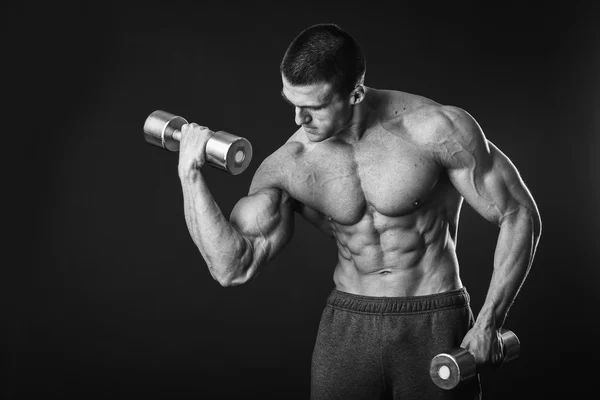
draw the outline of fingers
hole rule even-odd
[[[204,147],[206,143],[214,133],[208,128],[206,126],[202,126],[195,123],[191,123],[182,125],[181,130],[181,143],[182,147],[190,147],[194,148],[198,151],[204,151]]]
[[[498,358],[497,363],[499,364],[503,364],[506,358],[506,345],[504,341],[504,337],[499,330],[497,334],[498,338],[498,347],[499,345],[498,353]]]
[[[182,135],[183,136],[191,134],[196,133],[200,134],[207,131],[212,132],[206,126],[202,126],[195,123],[188,123],[190,124],[186,124],[182,125],[181,129]]]
[[[188,130],[195,129],[204,130],[209,129],[205,126],[202,126],[196,123],[191,123],[187,124],[184,124],[181,129],[185,128]]]
[[[492,365],[498,365],[503,363],[504,357],[505,349],[502,336],[499,331],[497,331],[494,339],[492,344],[490,358]]]
[[[505,349],[504,349],[502,336],[501,336],[499,331],[489,330],[483,333],[479,332],[471,332],[466,335],[461,344],[461,347],[469,351],[473,356],[478,366],[501,364],[503,362]]]
[[[214,132],[204,126],[199,125],[195,123],[181,125],[181,137],[179,153],[179,168],[180,176],[193,176],[194,171],[198,170],[205,164],[206,160],[205,152],[206,144]]]
[[[472,329],[464,337],[460,347],[470,352],[473,356],[478,367],[482,367],[486,368],[492,366],[496,367],[502,365],[506,360],[507,350],[504,336],[502,334],[501,330],[493,329],[478,330]]]

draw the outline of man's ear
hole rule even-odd
[[[360,84],[358,84],[351,93],[350,104],[355,105],[363,101],[365,97],[365,93],[364,86]]]

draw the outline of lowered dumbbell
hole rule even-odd
[[[206,143],[206,160],[208,164],[218,168],[229,172],[233,175],[237,175],[243,172],[248,166],[252,157],[252,147],[250,143],[247,139],[233,135],[223,131],[218,131],[213,134]],[[146,141],[151,144],[170,151],[178,151],[181,137],[181,128],[184,124],[188,124],[188,121],[182,117],[160,110],[156,110],[148,116],[144,124],[144,136]]]
[[[430,377],[437,386],[443,389],[449,390],[470,379],[476,375],[477,370],[474,356],[468,351],[460,347],[447,353],[441,353],[437,355],[431,360],[430,369]],[[520,343],[518,338],[512,331],[503,329],[501,332],[501,344],[503,347],[503,355],[502,364],[515,359],[519,356],[520,348]]]

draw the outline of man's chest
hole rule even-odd
[[[425,200],[436,185],[441,168],[426,153],[397,140],[378,140],[359,146],[317,146],[299,156],[288,172],[287,189],[294,198],[341,223],[350,224],[358,222],[364,214],[367,207],[372,207],[381,214],[392,217],[407,214]]]

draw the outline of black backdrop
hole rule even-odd
[[[334,244],[299,219],[291,245],[255,280],[239,287],[221,288],[210,276],[185,227],[177,168],[177,155],[146,144],[141,133],[144,120],[154,109],[164,109],[210,127],[247,137],[253,144],[256,156],[246,173],[235,177],[208,167],[205,176],[226,215],[245,192],[260,161],[282,144],[294,130],[292,110],[281,100],[278,64],[288,44],[301,29],[320,22],[336,22],[349,31],[364,48],[368,62],[366,85],[415,93],[466,109],[480,122],[487,136],[513,160],[540,207],[544,230],[532,271],[505,325],[516,332],[523,345],[520,359],[483,379],[488,398],[543,398],[555,393],[581,394],[593,387],[593,370],[583,365],[597,347],[599,256],[597,241],[599,149],[598,12],[572,1],[555,8],[549,5],[471,4],[438,6],[397,2],[334,5],[323,2],[238,3],[214,2],[76,5],[6,5],[2,39],[6,111],[4,129],[4,190],[6,230],[3,296],[7,305],[3,363],[7,370],[1,392],[11,399],[54,397],[65,399],[136,398],[224,398],[308,399],[310,359],[320,312],[332,285],[332,271],[336,258]],[[471,294],[475,313],[481,306],[490,276],[498,228],[482,220],[466,204],[462,211],[458,250],[463,280]]]

